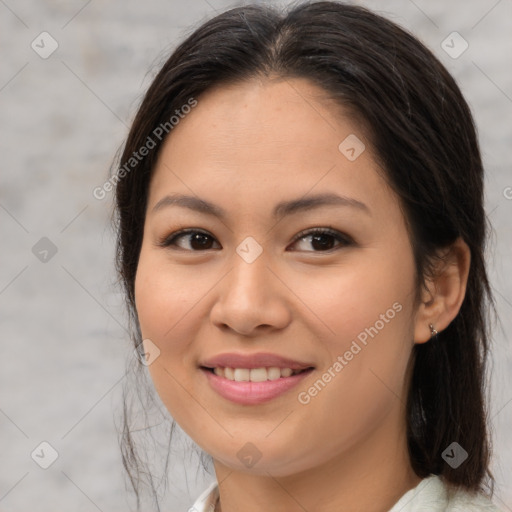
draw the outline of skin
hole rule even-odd
[[[351,511],[384,512],[421,480],[411,469],[406,443],[405,403],[413,345],[430,340],[429,322],[440,332],[454,319],[463,300],[469,266],[469,248],[460,240],[446,254],[446,263],[435,280],[428,281],[419,304],[414,304],[415,272],[412,248],[396,194],[386,185],[361,128],[325,97],[325,92],[303,79],[265,79],[212,89],[199,98],[197,106],[174,128],[163,147],[151,181],[143,239],[135,286],[137,311],[144,339],[149,339],[161,352],[149,368],[155,387],[171,415],[200,447],[212,456],[220,490],[220,509],[224,512],[247,511]],[[316,368],[299,386],[265,404],[248,406],[231,403],[212,390],[198,366],[204,359],[225,352],[271,352],[312,364]],[[361,333],[397,302],[403,307],[308,404],[298,403],[298,393],[311,387]],[[278,202],[325,192],[361,200],[370,211],[344,206],[327,206],[273,219],[270,212]],[[226,209],[225,220],[174,205],[152,210],[159,200],[172,193],[191,194]],[[327,237],[331,250],[322,252],[309,236],[294,240],[301,229],[330,227],[354,240],[349,244]],[[202,250],[185,235],[170,247],[158,246],[158,241],[183,228],[196,228],[210,235],[208,249]],[[349,134],[355,134],[367,147],[355,161],[349,161],[337,147]],[[264,251],[253,263],[247,263],[235,250],[248,235],[254,238]],[[262,456],[250,469],[236,455],[250,441]]]

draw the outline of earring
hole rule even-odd
[[[438,335],[438,332],[434,327],[432,323],[429,324],[429,325],[431,332],[431,337],[434,337]]]

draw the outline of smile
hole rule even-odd
[[[229,380],[239,382],[264,382],[269,380],[272,381],[281,378],[286,378],[299,373],[305,370],[293,370],[290,368],[271,367],[267,368],[263,367],[250,369],[244,368],[215,367],[212,371],[219,377],[223,377]]]
[[[201,370],[206,377],[211,389],[223,398],[240,405],[259,405],[277,398],[293,388],[308,375],[312,372],[314,368],[309,368],[301,370],[292,370],[288,368],[279,368],[275,367],[246,369],[242,368],[226,368],[218,367],[214,369],[201,367]]]

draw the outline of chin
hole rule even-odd
[[[280,450],[275,452],[269,447],[258,445],[249,441],[235,447],[228,451],[220,449],[209,451],[214,461],[219,463],[231,470],[254,475],[281,477],[285,477],[293,475],[306,470],[315,465],[314,461],[307,462],[306,460],[299,461],[297,460],[291,461],[290,456],[291,448],[287,448],[285,453]]]

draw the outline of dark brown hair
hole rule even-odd
[[[470,248],[471,262],[465,298],[457,316],[445,330],[427,343],[415,345],[412,376],[407,403],[407,430],[410,459],[417,476],[440,475],[453,487],[484,491],[483,483],[486,478],[492,490],[493,479],[489,469],[490,448],[486,422],[485,391],[485,368],[490,336],[488,314],[494,304],[483,257],[489,229],[483,205],[483,169],[476,132],[470,110],[453,78],[429,50],[409,33],[390,21],[362,7],[334,2],[309,2],[296,5],[283,13],[269,6],[245,6],[229,10],[204,23],[180,44],[164,64],[146,93],[130,130],[119,162],[122,166],[143,146],[157,127],[169,121],[174,112],[212,87],[258,77],[305,78],[319,86],[342,106],[354,114],[367,129],[372,148],[388,182],[397,195],[409,229],[416,265],[418,295],[432,269],[438,253],[461,237]],[[134,283],[142,239],[149,182],[163,139],[150,152],[119,179],[116,188],[117,267],[126,295],[128,308],[135,328],[133,338],[135,346],[141,342],[134,299]],[[125,407],[124,427],[121,442],[124,463],[137,494],[141,475],[141,465],[129,426],[129,407]],[[442,457],[442,452],[455,440],[469,453],[468,459],[455,470]]]

